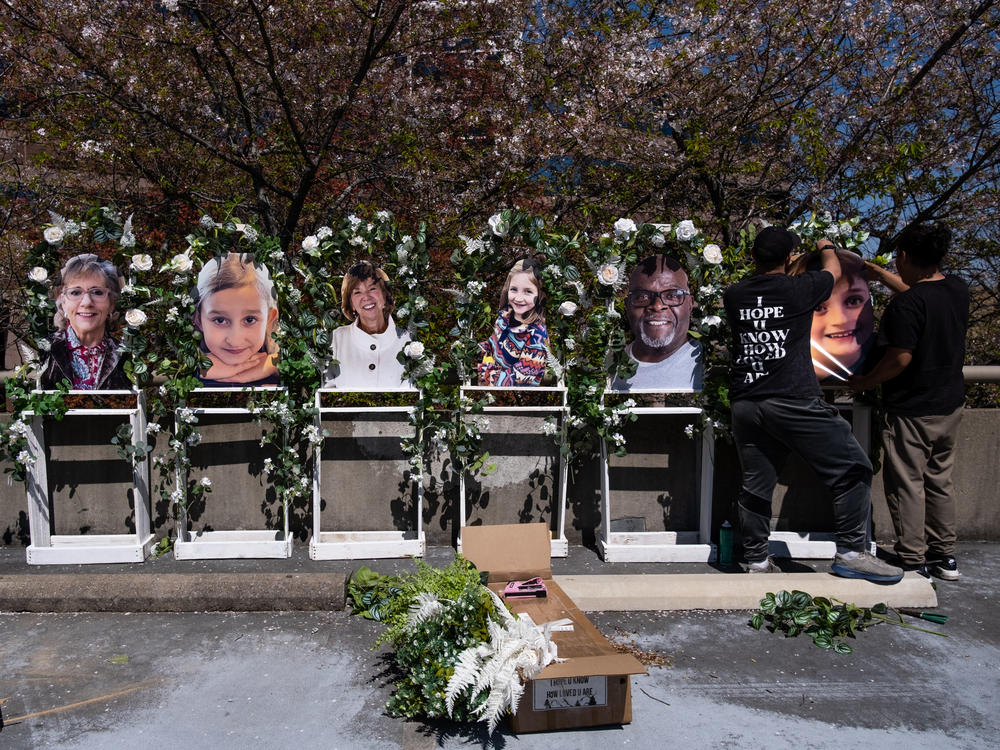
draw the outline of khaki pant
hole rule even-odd
[[[955,440],[962,413],[962,406],[950,414],[920,417],[910,417],[887,414],[883,437],[885,452],[883,471],[883,485],[897,540],[895,549],[902,562],[908,565],[917,565],[928,559],[954,555],[956,536],[956,515],[952,476]]]

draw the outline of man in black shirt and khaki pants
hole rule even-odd
[[[955,557],[956,529],[954,491],[952,480],[955,440],[964,405],[964,379],[962,374],[969,309],[968,286],[962,279],[941,273],[940,265],[950,245],[951,231],[942,224],[922,223],[908,226],[898,237],[896,263],[899,277],[870,263],[870,271],[896,294],[885,309],[876,341],[877,362],[868,374],[849,378],[849,385],[860,392],[882,383],[882,400],[885,411],[883,484],[897,539],[895,548],[901,568],[953,581],[960,578]]]
[[[883,583],[897,583],[904,572],[869,554],[872,465],[836,408],[823,400],[809,351],[813,308],[828,298],[842,271],[831,241],[820,240],[822,269],[791,277],[787,273],[792,250],[799,244],[799,237],[783,228],[767,227],[757,235],[752,250],[756,274],[725,290],[724,305],[733,334],[731,385],[733,432],[742,470],[739,510],[744,551],[749,573],[770,573],[778,570],[767,553],[773,491],[786,456],[793,450],[809,464],[833,495],[837,552],[831,569],[837,575]]]

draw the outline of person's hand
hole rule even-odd
[[[205,379],[237,384],[262,380],[277,372],[276,356],[266,352],[258,352],[239,365],[227,365],[209,352],[208,356],[214,364],[204,374]]]

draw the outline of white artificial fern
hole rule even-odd
[[[502,622],[489,621],[489,641],[467,649],[458,656],[454,672],[446,687],[446,706],[450,715],[453,711],[455,700],[468,688],[473,696],[488,690],[486,701],[476,709],[477,716],[488,723],[489,733],[493,732],[501,716],[507,711],[515,713],[524,689],[524,683],[550,663],[558,660],[556,644],[551,642],[549,629],[536,626],[530,619],[515,618],[507,610],[503,602],[494,592],[489,591]]]

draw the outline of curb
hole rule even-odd
[[[14,575],[0,575],[0,612],[122,612],[315,611],[341,610],[345,608],[347,575],[341,573],[253,573],[146,574],[142,573]]]

